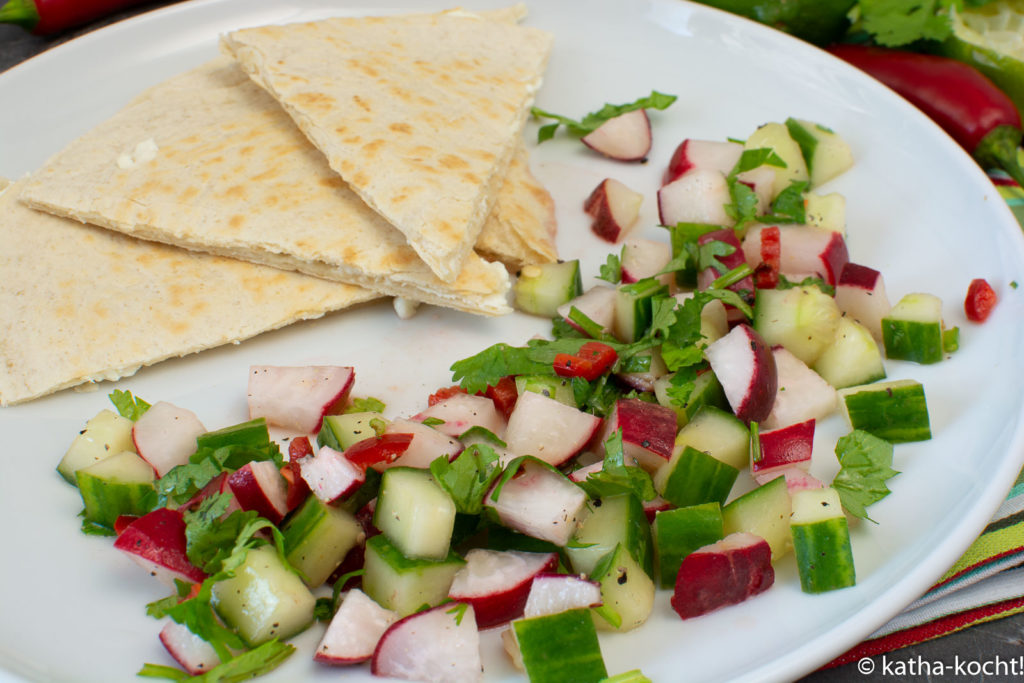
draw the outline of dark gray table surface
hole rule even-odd
[[[1024,614],[983,624],[931,641],[873,658],[871,664],[863,664],[863,670],[873,672],[866,675],[853,664],[817,672],[802,679],[806,683],[837,683],[872,680],[882,680],[894,683],[907,683],[921,681],[1004,681],[1012,678],[1001,675],[968,675],[967,663],[989,663],[989,669],[998,660],[1015,663],[1017,671],[1024,672]],[[119,13],[90,25],[52,37],[34,36],[15,26],[0,25],[0,73],[39,53],[90,31],[145,11],[149,11],[172,3],[166,0],[141,5],[133,10]],[[1017,679],[1024,680],[1023,674]]]

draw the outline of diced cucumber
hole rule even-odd
[[[833,343],[824,349],[815,362],[812,368],[831,385],[837,389],[874,382],[886,378],[881,350],[871,333],[865,326],[853,319],[845,316],[840,319]]]
[[[786,164],[785,168],[772,167],[775,172],[775,179],[772,189],[772,197],[776,196],[793,182],[810,180],[807,168],[800,146],[794,141],[785,125],[781,123],[769,123],[761,126],[749,136],[744,145],[745,150],[764,148],[771,148]]]
[[[620,544],[599,562],[590,577],[600,585],[603,606],[595,609],[595,618],[598,628],[609,628],[622,632],[632,630],[645,622],[653,609],[656,588],[652,578],[631,555],[624,545]]]
[[[944,355],[943,338],[942,303],[940,299],[930,294],[912,293],[904,296],[881,321],[882,333],[886,356],[891,359],[906,360],[924,364],[929,364],[941,361]]]
[[[153,483],[155,476],[152,467],[133,451],[122,451],[77,471],[77,482],[85,507],[84,518],[89,522],[112,529],[117,518],[122,515],[142,516],[156,507],[157,498]]]
[[[326,446],[342,452],[352,445],[357,442],[377,435],[374,425],[378,424],[387,426],[387,419],[379,412],[368,411],[324,416],[322,425],[317,437],[317,441],[320,446]],[[379,421],[371,424],[375,420]]]
[[[687,445],[681,448],[677,448],[670,461],[660,468],[654,478],[655,487],[664,498],[675,505],[683,507],[712,502],[722,503],[726,500],[739,473],[739,469],[719,460],[710,454]]]
[[[85,429],[77,435],[56,469],[64,479],[74,485],[76,481],[75,473],[79,470],[94,464],[107,457],[126,451],[135,451],[132,436],[133,421],[105,408],[86,423]]]
[[[653,570],[653,556],[650,529],[642,504],[638,498],[630,492],[593,500],[588,505],[588,510],[566,549],[574,572],[581,574],[590,574],[601,559],[621,543],[650,575]]]
[[[446,600],[455,575],[466,562],[452,551],[441,561],[408,558],[381,533],[366,540],[362,590],[381,606],[406,616],[415,612],[425,605],[436,606]]]
[[[284,549],[287,561],[305,576],[308,586],[315,587],[323,584],[344,559],[348,552],[359,543],[364,531],[351,512],[328,505],[315,496],[307,497],[302,505],[281,529],[284,540]]]
[[[578,407],[571,381],[567,378],[555,376],[535,375],[522,375],[516,377],[515,381],[518,395],[528,391],[540,394],[574,408]]]
[[[725,536],[737,532],[748,532],[764,538],[770,546],[773,562],[787,553],[792,549],[792,539],[790,531],[790,516],[793,509],[785,478],[780,476],[748,492],[732,501],[722,509],[723,526]]]
[[[203,434],[197,437],[197,448],[207,448],[214,449],[228,445],[243,445],[255,447],[264,446],[270,442],[268,427],[265,418],[257,418],[248,421]]]
[[[660,511],[656,514],[652,529],[657,558],[658,574],[661,588],[673,588],[680,565],[685,557],[699,548],[721,540],[724,536],[723,518],[721,508],[717,502]]]
[[[616,337],[625,342],[632,342],[642,337],[649,327],[652,320],[652,300],[655,296],[667,294],[667,287],[653,277],[633,283],[619,286],[616,292],[615,310],[613,326],[613,331]]]
[[[557,263],[533,264],[526,266],[521,270],[513,288],[513,298],[515,307],[525,312],[546,317],[555,317],[558,307],[582,294],[582,280],[579,259]]]
[[[818,593],[855,585],[855,572],[851,545],[847,522],[843,512],[838,492],[831,488],[801,490],[793,495],[793,510],[790,525],[802,591],[809,593]]]
[[[384,471],[374,514],[374,524],[406,557],[441,560],[448,556],[456,514],[456,507],[450,496],[436,483],[429,471],[407,467],[396,467]]]
[[[512,622],[512,628],[524,667],[531,683],[565,683],[569,681],[580,683],[600,683],[607,674],[593,620],[586,609],[575,609],[554,614],[526,619],[519,619]]]
[[[804,206],[806,224],[815,226],[835,232],[846,237],[846,205],[845,198],[842,194],[834,193],[823,195],[808,193],[805,197]]]
[[[682,427],[688,424],[696,413],[705,405],[711,406],[724,410],[728,408],[728,403],[720,383],[716,375],[711,371],[700,373],[694,381],[693,389],[688,397],[681,406],[674,401],[668,391],[672,385],[674,373],[662,377],[655,381],[654,388],[656,398],[661,405],[672,408],[677,413],[677,424]]]
[[[800,286],[787,289],[758,289],[755,300],[753,326],[771,346],[781,344],[794,355],[808,365],[812,365],[819,355],[833,342],[841,315],[835,300],[815,286]]]
[[[915,380],[901,379],[841,389],[838,393],[844,413],[854,429],[861,429],[893,443],[927,440],[931,438],[929,414],[923,385]]]
[[[702,406],[677,435],[674,450],[679,451],[682,446],[690,446],[698,450],[709,453],[719,460],[739,470],[744,469],[749,463],[749,447],[750,433],[746,425],[732,413],[712,405]]]
[[[791,137],[799,146],[807,166],[811,187],[816,187],[841,174],[853,166],[853,156],[848,144],[834,132],[813,122],[789,118],[785,123]]]
[[[316,599],[299,577],[282,563],[273,546],[263,546],[248,550],[245,561],[235,569],[235,577],[216,582],[212,589],[214,607],[226,624],[235,629],[248,645],[255,646],[275,638],[284,640],[302,631],[313,622]]]
[[[339,503],[335,504],[353,514],[358,513],[365,505],[378,496],[381,480],[381,473],[371,467],[365,471],[366,481],[352,494]]]

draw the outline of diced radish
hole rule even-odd
[[[567,476],[570,480],[578,483],[586,480],[590,474],[600,472],[603,468],[603,461],[598,461],[569,472]]]
[[[611,243],[617,243],[637,222],[644,196],[617,180],[609,178],[601,182],[584,201],[583,209],[592,218],[591,229],[597,236]]]
[[[636,161],[643,160],[649,152],[652,144],[651,128],[648,116],[645,110],[640,109],[623,114],[608,120],[598,128],[580,139],[584,144],[607,157],[621,161]]]
[[[222,472],[216,476],[191,498],[181,505],[181,509],[185,510],[194,508],[205,499],[217,493],[220,493],[223,487],[226,486],[227,472]]]
[[[132,437],[136,451],[144,460],[152,466],[158,477],[162,477],[173,467],[189,463],[189,458],[197,449],[196,438],[207,431],[196,415],[188,410],[162,401],[153,404],[135,423],[132,428]]]
[[[169,653],[185,670],[190,676],[198,676],[207,672],[219,664],[220,660],[212,645],[193,633],[187,626],[169,620],[159,632],[159,639]]]
[[[736,180],[752,189],[758,200],[756,210],[757,215],[763,215],[768,213],[774,194],[774,188],[777,174],[776,169],[770,166],[762,166],[740,173]]]
[[[447,603],[437,607],[410,615],[393,624],[382,636],[373,654],[371,669],[374,675],[431,683],[457,683],[481,680],[483,672],[480,652],[479,633],[472,605]]]
[[[422,422],[430,418],[444,420],[433,428],[449,436],[456,438],[471,428],[477,426],[484,428],[501,438],[505,432],[506,420],[498,411],[493,401],[487,397],[459,393],[432,405],[412,418],[415,421]]]
[[[670,503],[658,494],[652,500],[642,502],[644,512],[648,522],[652,524],[658,512],[671,509],[675,506]]]
[[[677,429],[677,419],[675,411],[671,408],[633,398],[631,399],[619,399],[606,420],[597,442],[599,452],[603,454],[605,441],[618,430],[622,429],[622,443],[627,465],[634,461],[648,471],[653,471],[665,464],[672,455]]]
[[[717,257],[723,266],[730,270],[748,264],[740,242],[732,229],[722,229],[706,233],[698,238],[698,244],[702,246],[717,241],[733,247],[734,252]],[[699,289],[708,289],[716,279],[723,274],[711,266],[698,273],[697,284]],[[730,290],[737,291],[744,290],[752,293],[754,286],[752,278],[748,276],[729,286]]]
[[[883,276],[879,271],[854,263],[847,263],[842,270],[835,291],[835,301],[843,314],[856,320],[866,327],[877,341],[882,341],[881,322],[882,318],[888,315],[892,307],[886,293]]]
[[[270,424],[308,434],[315,433],[320,429],[324,415],[332,414],[345,405],[354,381],[354,372],[352,367],[330,366],[284,367],[278,366],[251,366],[249,375],[248,398],[250,418],[263,417]]]
[[[349,665],[367,661],[372,657],[381,638],[390,626],[399,620],[399,614],[380,606],[359,589],[351,589],[346,595],[330,623],[314,654],[314,659],[319,662],[331,665]]]
[[[676,149],[672,156],[662,180],[662,185],[669,184],[691,170],[714,170],[726,175],[735,167],[743,151],[743,145],[734,142],[691,139],[685,139]]]
[[[732,533],[722,540],[694,551],[684,559],[677,575],[674,593],[671,599],[672,606],[682,619],[699,616],[726,606],[740,603],[750,597],[768,589],[774,583],[774,571],[771,564],[771,549],[764,539],[746,532]]]
[[[555,571],[559,557],[554,553],[537,553],[508,550],[503,551],[474,548],[465,555],[466,565],[456,573],[448,594],[452,600],[472,605],[476,615],[478,627],[482,629],[500,625],[522,616],[534,577],[544,572]]]
[[[762,422],[772,410],[779,384],[775,357],[772,351],[757,332],[747,324],[739,324],[726,335],[705,348],[705,355],[721,385],[728,401],[737,417],[747,422]]]
[[[300,459],[291,459],[283,465],[280,471],[286,482],[286,506],[289,512],[298,508],[306,499],[311,493],[310,488],[301,475]]]
[[[758,480],[759,485],[763,485],[780,476],[785,477],[787,490],[791,496],[795,493],[803,490],[824,488],[825,484],[802,469],[798,467],[789,467],[765,475],[763,480]]]
[[[563,612],[571,609],[596,607],[602,604],[600,587],[597,582],[571,575],[561,574],[541,574],[533,579],[523,613],[524,618],[530,618]]]
[[[130,524],[114,542],[114,547],[123,552],[164,584],[174,587],[174,579],[195,583],[201,583],[207,575],[189,561],[186,552],[185,522],[181,511],[168,508],[158,508]]]
[[[343,498],[355,492],[365,482],[365,471],[352,463],[339,451],[324,445],[314,456],[309,456],[299,461],[301,476],[316,497],[327,503]]]
[[[633,283],[648,277],[657,277],[665,284],[669,284],[674,278],[674,274],[668,273],[659,276],[658,274],[670,261],[672,257],[672,246],[666,242],[637,238],[632,238],[625,241],[623,245],[620,262],[621,266],[621,282],[626,283]]]
[[[658,205],[661,224],[670,226],[682,222],[699,223],[715,225],[732,226],[736,221],[726,213],[725,206],[732,202],[725,175],[721,171],[707,170],[694,170],[658,189]]]
[[[770,413],[761,421],[761,428],[771,430],[812,419],[821,419],[835,411],[838,406],[837,394],[836,390],[798,358],[782,346],[774,346],[772,352],[777,370],[777,390]]]
[[[586,503],[587,497],[584,491],[561,474],[538,463],[526,461],[517,475],[503,483],[499,492],[496,485],[486,496],[485,505],[493,509],[503,525],[524,534],[563,546],[567,543],[576,529],[577,519]]]
[[[273,461],[255,461],[246,464],[228,476],[227,484],[242,509],[255,511],[261,516],[275,524],[279,524],[287,513],[287,484]]]
[[[815,425],[815,418],[802,422],[772,430],[760,431],[759,435],[760,447],[760,459],[751,463],[751,472],[758,484],[763,485],[785,470],[795,467],[807,470],[811,463]]]
[[[807,276],[819,277],[834,287],[839,280],[841,271],[849,260],[848,250],[844,238],[838,233],[827,229],[806,225],[783,225],[778,227],[781,251],[780,258],[780,272],[794,279],[802,279]],[[749,230],[743,241],[743,251],[750,266],[755,267],[761,263],[761,233],[768,226],[758,226]]]
[[[401,433],[412,434],[413,438],[403,454],[391,463],[375,465],[374,469],[382,471],[391,467],[404,466],[423,468],[427,468],[433,460],[443,455],[452,461],[463,449],[463,445],[457,440],[429,426],[410,420],[399,418],[392,421],[384,430],[384,434]]]
[[[581,411],[535,392],[525,392],[519,399],[509,420],[504,439],[510,452],[515,455],[532,455],[555,466],[562,464],[582,450],[600,427],[601,419],[594,415]]]
[[[616,288],[603,285],[596,285],[581,295],[558,307],[558,314],[571,325],[582,332],[583,330],[568,318],[573,307],[577,309],[591,320],[601,326],[604,331],[611,331],[614,322],[616,293]]]
[[[640,392],[653,392],[658,379],[667,374],[668,370],[660,354],[656,349],[638,352],[637,356],[649,356],[651,360],[648,369],[644,371],[627,373],[623,372],[615,372],[615,377],[622,383]]]

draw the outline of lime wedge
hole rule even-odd
[[[1013,100],[1019,111],[1024,112],[1024,0],[996,0],[979,7],[966,8],[959,12],[953,11],[951,15],[953,34],[942,44],[942,50],[945,55],[969,64],[983,72]]]

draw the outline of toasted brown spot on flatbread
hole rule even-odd
[[[198,196],[200,192],[196,186],[188,186],[179,196],[179,201],[184,204],[186,204],[190,202]]]
[[[228,222],[230,227],[237,230],[242,227],[245,223],[245,216],[239,214],[235,214],[230,217]]]
[[[397,122],[389,125],[388,128],[394,132],[399,133],[410,134],[414,131],[410,124],[402,122]]]
[[[363,145],[363,152],[369,157],[377,156],[378,151],[387,143],[383,140],[377,139]]]
[[[322,111],[330,111],[335,103],[334,98],[324,93],[318,92],[303,92],[295,95],[296,102],[302,106]]]
[[[458,156],[450,154],[446,154],[440,157],[439,162],[442,167],[453,170],[458,169],[463,169],[468,168],[469,164],[465,160]]]
[[[353,95],[352,99],[355,104],[368,113],[372,112],[371,105],[358,95]]]
[[[236,184],[228,188],[224,193],[224,197],[231,199],[245,199],[247,194],[244,186]]]

